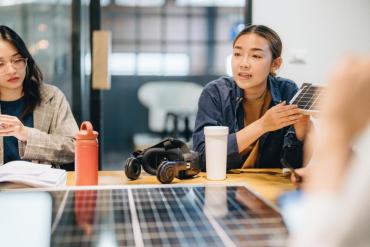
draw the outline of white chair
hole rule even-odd
[[[150,131],[157,133],[175,134],[182,133],[188,128],[192,131],[195,122],[198,100],[203,88],[201,85],[192,82],[176,81],[156,81],[154,82],[148,82],[139,88],[138,95],[139,101],[149,110],[148,125]],[[145,135],[134,135],[134,143],[136,146],[140,143],[139,136],[142,140]],[[149,144],[149,145],[153,144],[161,138],[157,136],[156,140]],[[176,138],[180,136],[172,136]]]

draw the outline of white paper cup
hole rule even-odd
[[[205,140],[206,154],[206,172],[208,180],[224,180],[226,177],[227,148],[227,139],[229,130],[227,126],[205,126],[204,129]]]

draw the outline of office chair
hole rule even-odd
[[[156,135],[140,134],[134,135],[134,144],[136,148],[141,146],[137,144],[142,140],[146,138],[148,142],[146,146],[147,147],[168,136],[175,138],[179,138],[188,141],[190,140],[197,110],[198,100],[203,88],[201,85],[192,82],[178,81],[152,81],[146,83],[138,89],[138,100],[149,110],[148,125],[150,132]]]

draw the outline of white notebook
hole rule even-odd
[[[66,183],[66,171],[62,169],[51,168],[51,165],[38,164],[26,161],[12,161],[0,166],[0,182],[11,182],[24,184],[33,187],[51,187],[64,186]]]

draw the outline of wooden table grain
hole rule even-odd
[[[244,183],[255,192],[260,195],[265,199],[275,204],[278,197],[280,195],[284,192],[292,190],[295,188],[289,179],[289,176],[282,174],[282,169],[245,169],[241,170],[235,170],[231,173],[228,173],[226,179],[222,181],[210,181],[206,179],[206,173],[201,173],[196,177],[191,179],[181,180],[175,178],[172,184],[189,184],[196,185],[219,184]],[[151,175],[142,173],[138,180],[130,181],[125,175],[123,171],[99,171],[99,186],[118,185],[137,185],[160,184],[156,177]],[[74,172],[67,172],[67,186],[75,186]]]

